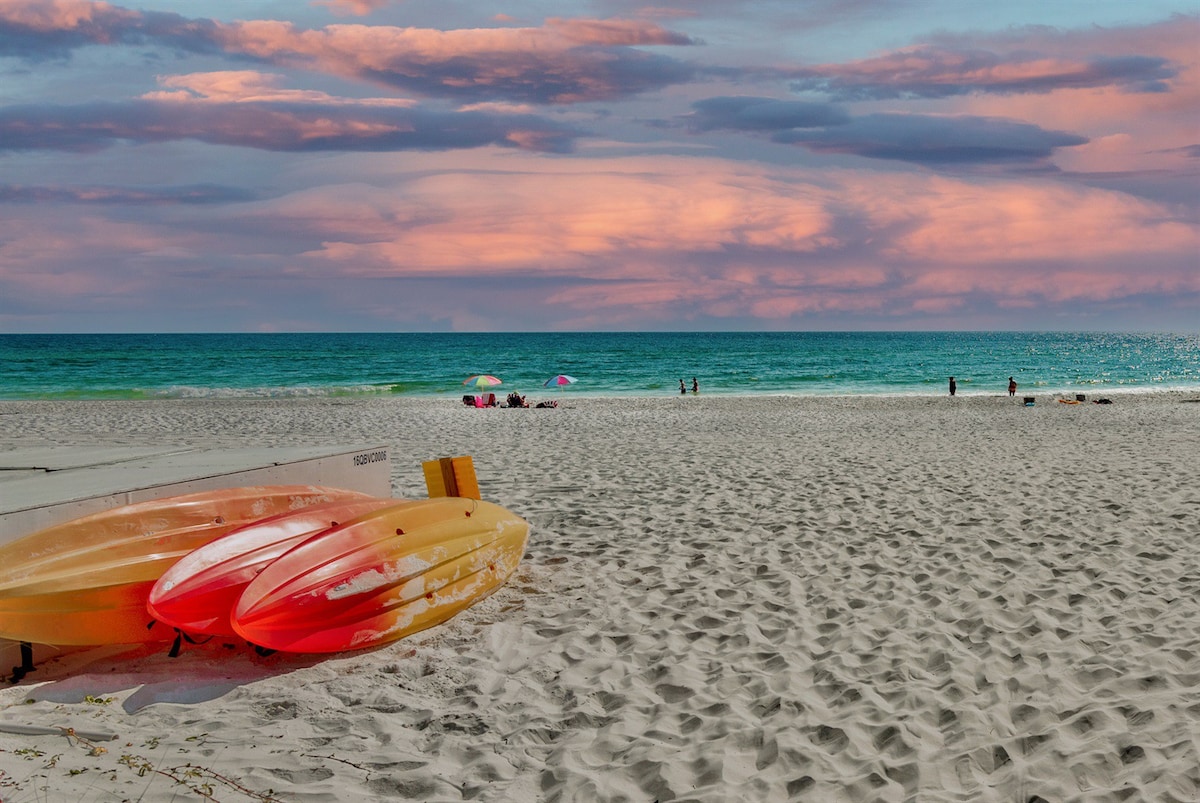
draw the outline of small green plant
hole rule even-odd
[[[243,785],[240,781],[209,768],[188,763],[183,765],[163,767],[157,766],[145,757],[130,753],[122,753],[116,763],[134,771],[139,777],[160,776],[170,780],[205,800],[215,801],[218,791],[230,790],[262,803],[284,803],[272,790],[260,792]],[[73,728],[64,728],[63,733],[73,745],[86,749],[91,757],[107,754],[107,749],[76,733]],[[29,761],[46,757],[45,752],[29,746],[11,752]],[[22,789],[25,782],[16,781],[0,769],[0,788]],[[55,768],[63,755],[57,754],[45,759],[44,768]],[[95,768],[112,782],[117,781],[117,770]],[[87,768],[63,768],[71,777],[87,772]],[[204,734],[188,737],[188,741],[204,743],[209,734]],[[146,741],[146,746],[157,747],[161,737],[154,737]],[[112,699],[94,701],[88,698],[94,704],[108,704]],[[37,791],[49,791],[48,786]]]
[[[98,697],[91,695],[85,695],[83,702],[90,705],[110,705],[115,699],[111,697]]]
[[[152,764],[144,758],[130,754],[123,754],[117,762],[136,771],[139,777],[143,777],[154,768]]]

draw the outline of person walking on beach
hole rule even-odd
[[[697,394],[699,388],[697,378],[693,376],[692,381],[692,385],[691,390],[693,394]]]
[[[957,386],[954,376],[949,376],[949,395],[953,397],[956,395],[956,390]]]
[[[1011,397],[1015,396],[1015,393],[1017,389],[1017,384],[1012,376],[1010,376],[1008,386],[1008,395]]]
[[[684,381],[682,378],[679,381],[680,394],[686,395],[686,391],[687,392]]]

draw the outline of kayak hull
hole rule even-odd
[[[167,569],[191,551],[245,524],[281,513],[339,500],[370,499],[365,493],[316,486],[295,485],[231,488],[152,500],[104,511],[41,530],[0,547],[0,638],[50,645],[79,646],[165,640],[175,636],[170,627],[153,627],[145,606],[153,585]]]
[[[150,616],[164,624],[194,635],[236,636],[230,617],[233,609],[246,586],[270,563],[308,538],[331,527],[383,508],[398,505],[399,499],[369,498],[318,504],[306,508],[269,517],[241,527],[202,546],[186,555],[166,571],[151,588],[146,606]]]
[[[444,497],[392,506],[326,530],[304,541],[267,566],[245,589],[233,611],[233,628],[250,642],[263,648],[296,652],[334,652],[378,646],[439,624],[494,592],[515,571],[526,549],[529,523],[500,506],[468,498]]]

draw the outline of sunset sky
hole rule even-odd
[[[645,4],[625,0],[327,0],[145,1],[122,5],[80,0],[0,0],[0,332],[708,330],[1200,330],[1200,3],[1195,0],[691,0]]]

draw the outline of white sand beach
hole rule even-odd
[[[423,459],[472,454],[484,497],[525,517],[533,525],[528,553],[518,573],[498,593],[444,625],[377,650],[328,656],[256,655],[244,646],[210,642],[170,659],[164,646],[95,648],[47,661],[23,682],[0,688],[0,723],[71,728],[116,740],[0,733],[0,801],[189,801],[205,791],[219,801],[749,801],[1200,801],[1200,411],[1200,394],[1116,394],[1113,405],[1063,405],[1044,395],[1033,408],[1005,396],[918,398],[578,398],[567,392],[559,409],[466,409],[455,399],[206,400],[0,403],[0,447],[195,444],[222,446],[387,443],[392,450],[394,496],[424,496]]]

